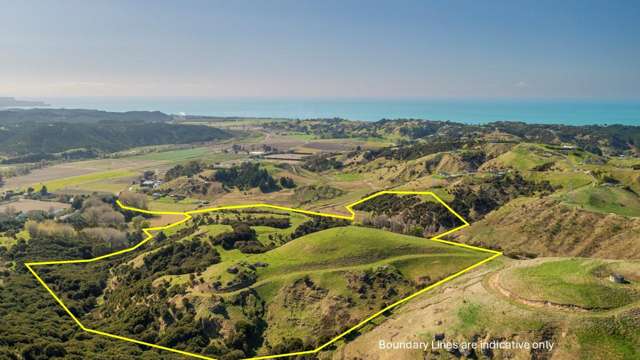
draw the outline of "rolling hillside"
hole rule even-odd
[[[218,241],[237,229],[237,220],[249,223],[281,222],[287,218],[280,213],[221,213],[217,220],[231,225],[204,225],[215,218],[215,212],[167,232],[168,240],[154,242],[148,249],[123,257],[108,274],[99,264],[83,266],[54,266],[47,273],[47,278],[90,327],[194,352],[215,355],[243,352],[245,356],[296,351],[316,346],[347,329],[377,310],[423,287],[486,258],[492,254],[447,245],[421,238],[356,226],[339,226],[301,236],[269,250],[253,254],[227,248]],[[77,301],[76,291],[68,285],[68,281],[86,281],[97,276],[107,285],[95,306],[89,306]],[[277,237],[292,234],[310,219],[293,214],[291,224],[287,229],[251,225],[261,243],[268,243]],[[242,341],[237,338],[249,335],[240,333],[241,324],[253,324],[258,330]],[[181,342],[179,335],[186,332],[193,334],[188,342]]]
[[[640,257],[640,218],[632,218],[621,215],[583,210],[579,207],[563,205],[560,200],[549,198],[521,198],[510,202],[501,208],[490,213],[483,219],[462,230],[452,237],[458,241],[501,249],[511,256],[576,256],[621,259],[632,259]]]
[[[11,163],[32,162],[51,159],[57,154],[72,150],[97,153],[114,152],[134,147],[165,144],[180,144],[227,139],[233,136],[227,131],[201,125],[180,125],[169,123],[171,117],[157,112],[141,112],[119,113],[85,110],[61,110],[35,109],[33,110],[14,110],[0,111],[0,123],[2,127],[0,134],[0,154],[15,158],[7,160]]]

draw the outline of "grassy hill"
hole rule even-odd
[[[282,124],[282,133],[271,133],[263,121],[250,126],[256,135],[233,143],[134,156],[127,160],[148,161],[130,168],[113,168],[43,180],[52,193],[81,184],[86,191],[126,189],[145,170],[156,170],[160,179],[168,167],[199,159],[206,170],[166,182],[156,191],[165,192],[169,186],[182,190],[148,202],[149,209],[184,210],[231,204],[268,203],[346,214],[344,206],[381,189],[433,191],[472,224],[448,239],[503,250],[508,256],[478,267],[478,271],[416,298],[384,316],[318,357],[383,359],[448,358],[465,356],[444,352],[377,351],[378,340],[432,340],[435,334],[445,333],[447,340],[493,339],[539,341],[549,340],[557,344],[555,353],[496,351],[493,358],[534,359],[632,359],[639,358],[637,260],[640,256],[640,178],[634,144],[601,133],[608,128],[578,129],[530,126],[505,123],[478,126],[410,121],[349,124],[319,121]],[[357,207],[357,225],[337,222],[326,224],[310,216],[263,209],[206,213],[165,232],[132,253],[93,264],[39,268],[46,280],[88,327],[223,359],[234,359],[314,348],[389,304],[486,257],[480,253],[398,233],[427,235],[427,225],[437,220],[438,209],[428,202],[414,208],[396,199],[383,205],[393,210],[382,214]],[[30,237],[26,243],[13,238],[13,233],[24,234],[22,223],[3,231],[0,272],[1,301],[19,310],[37,283],[21,281],[21,263],[26,260],[91,256],[83,253],[85,217],[56,218],[53,214],[38,215],[74,227],[78,239]],[[8,140],[20,125],[45,136],[42,147],[59,147],[67,136],[81,137],[67,128],[79,128],[96,148],[103,145],[93,130],[121,128],[126,121],[116,116],[99,122],[81,118],[90,113],[65,121],[61,112],[50,122],[35,119],[27,124],[8,120],[0,139],[18,147],[28,136]],[[210,182],[219,169],[236,167],[241,159],[253,161],[273,177],[294,178],[297,188],[268,192]],[[312,150],[308,140],[340,137],[329,147],[315,147],[313,159],[286,162],[248,154],[267,145],[283,153]],[[24,350],[39,347],[23,334],[37,333],[37,323],[1,332],[0,343]],[[119,231],[130,244],[140,241],[140,221],[163,225],[174,218],[139,219],[104,226]],[[368,148],[356,146],[356,137],[398,142],[397,146]],[[160,117],[150,114],[143,126],[175,128]],[[124,146],[133,139],[118,130],[105,132],[119,138],[108,146]],[[140,349],[132,357],[165,358],[165,353]],[[55,318],[59,307],[52,301],[39,317]],[[608,274],[623,273],[630,284],[611,284]],[[107,356],[126,358],[115,345]],[[57,325],[46,322],[42,332],[53,333]],[[81,357],[80,347],[69,351],[69,357]],[[53,130],[63,135],[59,140],[46,131]],[[147,136],[136,141],[161,141]],[[169,195],[187,196],[182,201]]]
[[[612,309],[631,304],[640,300],[640,287],[638,283],[640,279],[640,262],[615,262],[586,259],[565,259],[567,260],[548,261],[533,265],[514,268],[500,277],[501,286],[520,297],[528,300],[541,302],[545,301],[562,306],[575,306],[586,309]],[[627,284],[619,284],[611,282],[608,277],[613,273],[622,275],[630,282]]]
[[[640,217],[640,197],[634,193],[625,189],[617,187],[589,186],[584,187],[568,193],[562,196],[564,202],[581,208],[590,211],[606,214],[610,213],[633,217]]]
[[[318,345],[350,327],[381,308],[453,273],[478,262],[492,254],[452,246],[417,237],[357,226],[339,226],[301,236],[265,252],[252,254],[214,244],[212,239],[230,231],[232,226],[211,223],[204,217],[200,217],[166,232],[167,240],[153,242],[139,252],[125,256],[109,271],[98,264],[85,266],[57,266],[46,274],[56,288],[77,313],[82,314],[83,303],[77,301],[70,283],[60,280],[70,276],[76,282],[99,275],[108,286],[97,305],[83,316],[84,321],[94,327],[136,338],[142,337],[181,349],[214,355],[235,351],[238,332],[244,323],[258,325],[244,354],[261,355],[300,350]],[[291,227],[281,229],[263,225],[252,226],[261,242],[268,242],[267,234],[290,234],[310,218],[297,214],[290,214]],[[218,221],[257,221],[264,218],[284,218],[286,213],[255,212],[221,212]],[[188,343],[178,343],[176,335],[197,332]],[[219,260],[206,267],[198,266],[213,253]],[[163,260],[182,265],[166,269],[160,265]],[[193,266],[194,271],[184,272],[185,266]],[[147,323],[144,329],[136,324]]]
[[[341,271],[373,264],[389,264],[399,261],[409,274],[416,265],[425,268],[412,258],[419,258],[427,264],[437,260],[441,262],[447,257],[447,262],[461,269],[466,264],[470,265],[486,257],[483,253],[438,243],[421,238],[393,233],[376,229],[351,226],[323,230],[297,239],[264,254],[247,255],[240,259],[236,258],[231,261],[224,261],[203,272],[204,280],[212,280],[224,276],[227,268],[243,261],[249,263],[263,262],[270,265],[257,270],[258,280],[276,279],[281,276],[289,276],[294,273],[298,276],[307,272],[310,276],[319,271],[341,269]],[[422,275],[437,277],[447,274],[447,270],[434,267]],[[189,277],[181,274],[180,278]]]

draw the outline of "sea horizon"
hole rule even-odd
[[[229,117],[285,118],[294,119],[333,118],[366,121],[377,121],[383,119],[404,119],[408,118],[459,122],[469,124],[480,124],[498,121],[517,121],[535,124],[594,125],[640,125],[640,100],[582,99],[535,99],[425,98],[231,98],[175,97],[92,97],[26,98],[18,97],[22,100],[37,100],[46,102],[50,108],[89,109],[120,112],[131,111],[160,111],[167,114],[204,116]]]

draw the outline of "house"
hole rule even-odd
[[[160,180],[144,180],[140,182],[141,187],[143,187],[157,189],[159,188],[162,183],[162,181]]]
[[[155,192],[150,196],[152,196],[154,200],[156,200],[164,196],[164,194],[163,193]]]

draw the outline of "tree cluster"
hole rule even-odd
[[[347,226],[351,223],[345,220],[332,218],[328,217],[319,216],[315,216],[311,219],[299,225],[294,231],[291,236],[292,239],[298,238],[306,235],[331,228],[343,226]]]
[[[261,191],[266,193],[276,191],[280,189],[274,178],[269,174],[267,170],[262,168],[259,163],[244,162],[239,166],[235,166],[228,169],[221,169],[217,170],[213,178],[228,187],[234,187],[243,190],[247,190],[258,187]]]
[[[198,161],[190,161],[184,165],[180,164],[173,167],[166,172],[165,176],[165,180],[168,181],[175,179],[179,177],[184,176],[190,177],[196,175],[204,169],[203,165]]]
[[[326,155],[318,155],[307,158],[302,166],[304,169],[315,172],[320,172],[330,170],[338,169],[342,169],[344,165],[341,161],[336,160],[334,155]]]
[[[225,250],[238,249],[244,253],[260,253],[269,250],[257,240],[256,232],[246,223],[234,222],[232,226],[233,231],[220,234],[212,238],[213,243],[216,245],[221,245]]]
[[[479,185],[460,184],[454,187],[450,192],[454,196],[454,200],[450,204],[455,210],[469,220],[476,220],[482,217],[491,211],[503,205],[514,198],[522,196],[531,196],[535,194],[540,194],[542,195],[551,193],[555,190],[551,184],[547,181],[542,181],[538,182],[526,180],[518,173],[511,173],[497,176]]]
[[[187,241],[173,242],[161,247],[156,251],[150,253],[144,257],[144,266],[142,271],[147,274],[140,274],[141,277],[148,275],[158,276],[162,274],[184,274],[202,271],[211,265],[220,262],[220,254],[206,242],[197,239]]]

